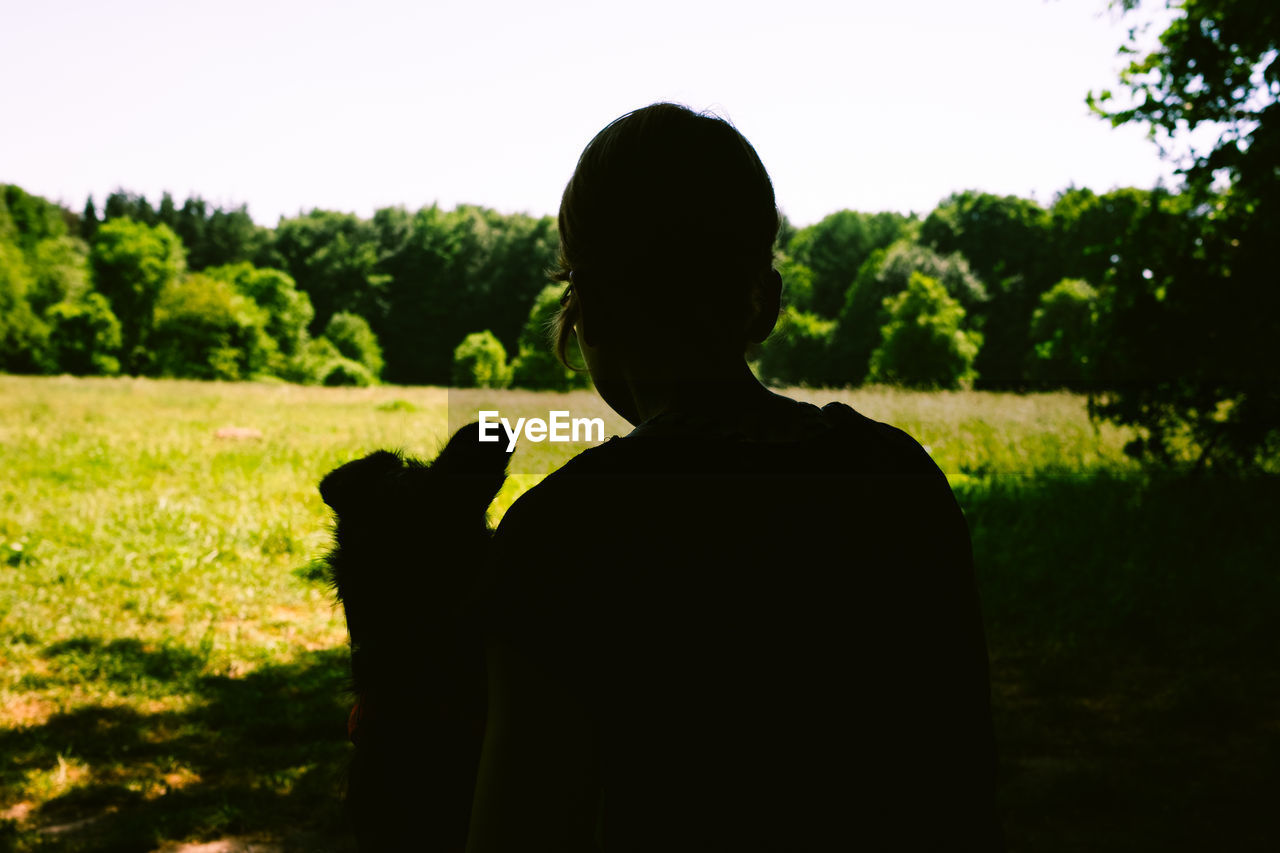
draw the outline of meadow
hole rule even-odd
[[[270,384],[0,376],[0,850],[129,851],[195,849],[354,850],[337,806],[346,754],[345,628],[315,561],[328,545],[330,516],[315,487],[331,468],[382,446],[430,458],[456,423],[480,407],[543,416],[553,408],[605,419],[607,436],[627,429],[590,391],[565,394],[396,387],[337,389]],[[994,714],[1000,757],[1000,805],[1011,850],[1273,849],[1280,844],[1280,568],[1280,479],[1228,480],[1140,471],[1121,451],[1128,433],[1088,422],[1083,398],[1068,394],[917,393],[867,387],[851,391],[792,391],[818,403],[837,398],[915,435],[948,475],[970,524],[990,647]],[[490,511],[495,524],[516,498],[583,445],[522,443],[511,463],[514,474]]]

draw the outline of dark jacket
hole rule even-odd
[[[661,419],[581,454],[516,501],[496,533],[497,574],[491,630],[507,638],[587,704],[596,723],[605,845],[608,850],[843,850],[862,842],[893,849],[998,849],[1000,835],[993,802],[994,760],[986,650],[967,526],[944,475],[914,438],[833,403],[784,436],[740,436],[707,425]]]

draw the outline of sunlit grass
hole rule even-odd
[[[289,664],[301,652],[341,646],[345,629],[326,589],[305,579],[304,566],[327,546],[330,515],[315,487],[324,472],[383,446],[430,459],[446,439],[450,423],[468,422],[484,407],[512,416],[545,416],[553,409],[606,420],[606,437],[630,429],[591,391],[562,394],[393,387],[330,389],[277,384],[226,384],[136,379],[92,380],[0,377],[0,463],[8,476],[0,490],[0,537],[8,563],[2,595],[6,664],[0,687],[0,720],[29,723],[43,714],[93,701],[116,702],[143,696],[178,706],[185,689],[171,680],[88,671],[70,651],[50,656],[48,648],[88,638],[106,644],[127,640],[142,649],[185,655],[175,672],[240,676],[266,663]],[[927,394],[875,388],[849,392],[793,392],[818,403],[840,398],[871,417],[899,425],[918,438],[957,486],[974,477],[1031,476],[1046,470],[1124,469],[1123,436],[1113,429],[1093,430],[1078,397],[1059,393],[1024,397],[973,392]],[[511,462],[512,476],[490,513],[494,524],[520,494],[576,453],[584,445],[521,442]],[[235,426],[254,438],[220,438],[218,431]]]
[[[336,808],[345,756],[345,632],[342,616],[310,564],[328,546],[330,515],[316,488],[326,471],[381,447],[431,459],[455,427],[486,407],[509,417],[545,417],[552,409],[605,420],[605,437],[630,430],[593,392],[452,391],[436,388],[325,389],[288,385],[0,377],[0,849],[153,850],[169,840],[205,840],[246,833],[285,840],[296,849],[350,849]],[[1234,714],[1236,733],[1204,778],[1241,779],[1238,802],[1267,779],[1244,765],[1243,731],[1255,731],[1275,703],[1276,687],[1256,674],[1280,589],[1267,567],[1280,543],[1255,535],[1280,506],[1274,484],[1191,483],[1148,478],[1122,454],[1126,431],[1088,422],[1083,398],[1068,394],[916,393],[873,387],[847,391],[789,391],[819,405],[835,399],[915,435],[950,478],[969,520],[992,650],[998,731],[1010,784],[1004,795],[1013,837],[1038,842],[1047,837],[1031,815],[1087,807],[1106,778],[1104,745],[1065,747],[1055,739],[1080,716],[1124,721],[1135,755],[1166,768],[1143,783],[1176,801],[1176,762],[1159,758],[1175,728]],[[494,525],[521,494],[584,446],[522,442],[511,462],[512,476],[490,511]],[[1275,736],[1261,750],[1280,760]]]

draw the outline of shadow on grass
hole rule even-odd
[[[1228,482],[1043,475],[1034,479],[970,483],[956,490],[971,527],[991,653],[994,716],[1001,757],[1000,801],[1011,850],[1280,850],[1280,660],[1280,569],[1280,479]],[[29,677],[45,683],[106,682],[133,699],[133,708],[89,707],[0,735],[0,786],[9,789],[33,774],[65,765],[67,775],[83,774],[68,793],[42,801],[19,831],[0,823],[0,850],[149,851],[169,840],[206,840],[228,836],[271,839],[287,850],[349,850],[353,848],[338,807],[346,755],[345,650],[306,653],[294,664],[264,667],[243,678],[206,677],[200,651],[81,637],[45,648],[48,671]],[[190,694],[190,709],[145,714],[146,698]]]
[[[47,647],[44,657],[70,666],[54,670],[64,677],[69,672],[127,685],[168,680],[175,693],[191,691],[190,709],[145,714],[131,707],[92,706],[53,716],[45,724],[0,733],[0,787],[11,788],[32,773],[56,768],[75,783],[69,792],[41,803],[19,832],[13,822],[0,831],[0,849],[88,851],[151,851],[167,840],[208,840],[232,835],[273,841],[285,850],[354,850],[339,807],[346,756],[346,652],[342,649],[305,653],[296,664],[266,666],[242,678],[199,676],[204,659],[186,650],[165,647],[148,650],[130,639],[103,643],[92,638],[78,638]]]
[[[1062,475],[974,484],[956,490],[971,527],[992,662],[993,710],[1001,761],[1000,800],[1011,850],[1135,850],[1280,849],[1280,651],[1280,524],[1280,478],[1238,481]]]

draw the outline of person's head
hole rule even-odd
[[[560,258],[556,278],[570,283],[555,332],[557,353],[563,362],[575,328],[587,346],[609,348],[611,358],[666,360],[672,364],[741,357],[748,344],[764,340],[777,320],[780,282],[772,268],[773,248],[779,221],[771,180],[752,145],[726,120],[670,103],[658,103],[626,114],[608,125],[587,145],[564,192],[559,212]]]

